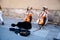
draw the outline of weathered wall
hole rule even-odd
[[[49,12],[51,13],[49,14],[49,20],[53,22],[60,23],[60,0],[0,0],[0,3],[2,7],[3,8],[4,14],[5,16],[15,17],[16,18],[16,17],[19,17],[19,18],[23,17],[23,19],[25,14],[24,14],[25,10],[24,9],[26,9],[29,6],[33,7],[33,9],[37,9],[37,10],[34,10],[34,14],[33,17],[36,19],[37,19],[37,13],[36,12],[40,12],[42,8],[42,6],[47,6],[49,8]],[[24,12],[21,12],[22,10],[21,11],[18,11],[17,12],[13,10],[20,10],[20,8],[23,8],[23,10]],[[34,19],[33,21],[35,21]],[[38,9],[39,9],[39,10]],[[22,14],[21,14],[22,13]]]
[[[23,19],[25,16],[25,14],[26,10],[22,9],[5,9],[2,11],[4,11],[3,15],[6,16],[10,17],[19,18]],[[50,21],[54,23],[60,24],[60,10],[49,10],[49,14],[48,15],[49,21]],[[33,12],[33,19],[34,17],[33,21],[35,21],[35,23],[38,18],[38,13],[42,10],[32,10]]]
[[[50,21],[54,23],[58,23],[56,24],[60,25],[60,10],[51,10],[48,12],[50,12],[49,16],[48,14],[49,20]]]
[[[26,7],[31,6],[35,9],[41,9],[43,7],[41,6],[46,6],[50,9],[48,10],[60,10],[60,0],[0,0],[2,7],[3,8],[28,8]]]

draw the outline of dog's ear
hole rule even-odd
[[[12,27],[15,27],[15,24],[11,24]]]

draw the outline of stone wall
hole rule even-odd
[[[25,14],[26,10],[24,9],[9,9],[5,8],[4,10],[3,8],[3,15],[5,16],[17,18],[23,19],[25,16]],[[59,22],[60,24],[60,10],[49,10],[49,12],[48,17],[50,22],[56,23],[60,25]],[[39,12],[41,12],[41,10],[36,9],[32,10],[33,12],[33,21],[35,21],[39,18],[37,17]]]
[[[0,0],[0,1],[2,8],[27,8],[28,6],[33,8],[36,9],[42,9],[43,6],[47,6],[50,10],[60,10],[60,0]]]
[[[60,10],[51,10],[48,12],[50,12],[48,16],[49,17],[49,21],[53,22],[54,23],[58,23],[56,24],[60,25]]]

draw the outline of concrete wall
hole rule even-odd
[[[35,9],[41,9],[43,7],[41,6],[46,6],[50,9],[48,10],[60,10],[60,0],[0,0],[2,7],[3,8],[28,8],[26,7],[31,6]]]
[[[4,16],[16,18],[22,19],[26,16],[25,15],[26,10],[22,9],[4,9],[3,12],[4,10],[3,14]],[[49,10],[49,12],[48,17],[50,22],[55,23],[60,25],[60,10]],[[33,12],[33,16],[31,17],[35,18],[31,21],[35,21],[35,23],[38,18],[38,14],[42,11],[40,10],[32,10]]]
[[[56,24],[60,25],[60,10],[50,10],[49,12],[51,13],[48,15],[49,21],[53,22],[54,23],[58,23]]]
[[[37,9],[37,10],[34,10],[33,18],[37,19],[37,13],[40,12],[42,8],[42,6],[47,6],[49,8],[49,12],[51,13],[49,14],[49,21],[54,22],[54,23],[60,24],[60,0],[0,0],[0,3],[3,9],[3,14],[4,16],[10,16],[10,17],[21,18],[23,19],[25,14],[24,13],[26,10],[25,10],[29,6],[33,7],[33,9]],[[21,12],[22,10],[20,10],[20,8],[23,8],[23,10],[24,12]],[[36,21],[36,20],[33,20],[33,21]],[[16,12],[17,9],[18,11]],[[38,9],[40,9],[38,10]],[[20,10],[20,11],[19,10]],[[23,17],[23,18],[22,17]]]

